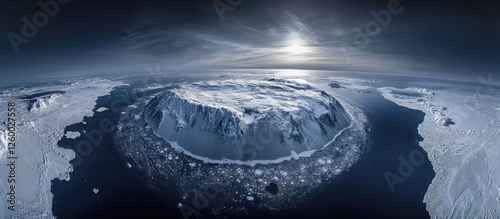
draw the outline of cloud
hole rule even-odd
[[[245,1],[231,12],[225,13],[225,22],[221,22],[211,4],[200,1],[190,4],[179,1],[145,1],[139,5],[124,0],[122,10],[112,12],[97,6],[86,11],[86,7],[64,8],[67,12],[65,19],[56,20],[37,38],[17,56],[0,52],[1,62],[5,71],[14,72],[19,76],[23,72],[42,72],[46,74],[71,74],[107,72],[144,72],[145,66],[161,64],[163,69],[184,70],[259,68],[345,70],[392,73],[452,72],[477,70],[481,71],[499,69],[495,62],[498,57],[497,31],[492,31],[485,17],[476,15],[473,22],[465,20],[455,13],[422,13],[445,10],[439,3],[425,4],[429,8],[420,12],[423,3],[405,3],[403,13],[392,16],[392,22],[364,45],[360,46],[359,34],[373,18],[370,12],[386,9],[387,1],[377,1],[361,4],[355,2],[318,0],[305,1]],[[80,15],[88,13],[95,15],[91,20],[82,20]],[[68,24],[72,24],[79,34],[75,34]],[[462,21],[457,25],[449,25],[455,20]],[[113,3],[107,7],[114,8]]]
[[[122,45],[127,54],[133,54],[165,61],[179,66],[196,68],[197,67],[251,67],[255,68],[264,67],[285,67],[289,64],[296,64],[300,63],[311,64],[323,62],[331,52],[340,50],[327,44],[322,43],[320,37],[316,35],[316,31],[294,14],[288,12],[283,14],[279,20],[263,24],[255,24],[242,21],[235,23],[208,23],[201,25],[188,25],[175,28],[164,28],[161,20],[143,22],[135,24],[127,30],[122,40]],[[304,48],[304,52],[295,53],[285,49],[293,46],[300,48]],[[302,45],[292,45],[298,43]]]

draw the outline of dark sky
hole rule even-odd
[[[500,76],[500,2],[463,1],[397,0],[242,0],[239,5],[232,6],[237,0],[219,0],[219,10],[225,10],[222,21],[212,0],[126,0],[114,1],[92,0],[59,0],[57,13],[53,13],[44,23],[43,10],[36,0],[6,0],[0,2],[0,69],[3,80],[22,78],[29,79],[67,75],[115,73],[143,73],[148,65],[159,65],[166,71],[255,68],[304,69],[320,69],[422,75],[453,79],[462,78],[473,80],[479,76],[491,74]],[[23,34],[23,16],[32,23],[34,16],[38,18],[38,31],[33,37]],[[380,15],[380,19],[374,18],[372,11]],[[57,0],[41,0],[53,4]],[[387,13],[391,18],[387,23]]]

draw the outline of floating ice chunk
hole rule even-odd
[[[248,201],[254,201],[254,197],[252,196],[248,196],[246,197]]]
[[[99,189],[95,188],[94,187],[93,191],[96,195],[99,191]]]
[[[130,168],[132,168],[132,165],[129,163],[127,163],[127,167]]]
[[[81,136],[80,132],[78,132],[68,131],[67,133],[66,131],[65,137],[69,139],[75,139]]]
[[[286,177],[288,174],[288,173],[284,171],[280,171],[280,173],[281,175]]]
[[[109,109],[105,107],[101,107],[97,109],[96,112],[103,112],[109,110]]]
[[[260,170],[255,170],[254,174],[255,172],[255,175],[260,176],[262,175],[262,171]]]

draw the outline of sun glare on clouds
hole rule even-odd
[[[291,39],[293,40],[289,40],[285,43],[287,44],[283,49],[283,51],[289,54],[296,55],[304,54],[312,52],[311,51],[311,50],[306,44],[303,40],[299,39]]]
[[[280,50],[284,53],[290,55],[301,55],[311,53],[313,52],[313,48],[310,45],[307,35],[302,33],[298,31],[289,31],[288,35],[284,41],[282,42],[283,48]]]

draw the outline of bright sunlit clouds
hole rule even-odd
[[[313,50],[306,38],[304,35],[296,31],[291,31],[288,36],[284,43],[284,48],[283,46],[282,52],[292,55],[299,55],[311,53],[313,52]]]
[[[290,54],[297,55],[303,54],[311,52],[311,50],[310,48],[306,46],[304,41],[300,39],[299,39],[288,40],[290,41],[286,42],[287,44],[287,45],[284,49],[283,47],[283,51]]]

